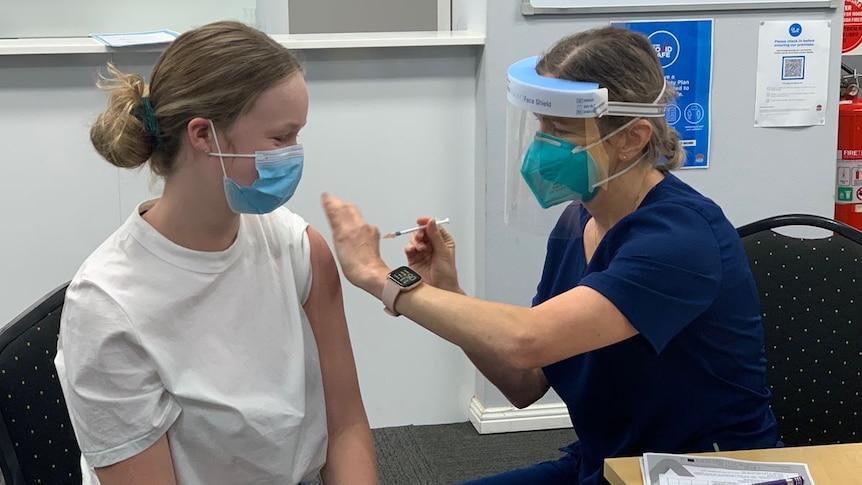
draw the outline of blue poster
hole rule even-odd
[[[668,81],[676,89],[678,96],[673,104],[668,105],[666,112],[666,120],[680,135],[681,142],[686,151],[687,157],[684,168],[707,168],[709,163],[710,121],[710,97],[712,70],[713,21],[709,19],[700,20],[615,22],[611,24],[645,34],[652,43]]]

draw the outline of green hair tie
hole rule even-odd
[[[162,144],[162,136],[152,103],[149,97],[142,97],[141,105],[134,110],[133,114],[143,125],[147,133],[152,137],[154,145],[154,151],[159,149]]]

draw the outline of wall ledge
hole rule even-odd
[[[565,403],[541,404],[535,404],[523,409],[519,409],[512,407],[497,407],[487,408],[474,396],[470,402],[469,418],[479,434],[486,434],[568,428],[573,426]]]
[[[428,32],[380,32],[324,34],[272,34],[273,39],[288,48],[296,50],[395,47],[454,46],[480,46],[485,44],[485,34],[473,31],[430,31]],[[115,48],[109,47],[89,37],[57,37],[49,38],[0,39],[0,55],[42,55],[141,52],[159,52],[164,48],[164,44],[148,46],[136,46]]]

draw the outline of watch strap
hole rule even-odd
[[[403,290],[401,286],[391,279],[387,278],[383,290],[381,299],[384,305],[384,310],[389,314],[393,316],[401,316],[395,309],[395,302],[397,298]]]

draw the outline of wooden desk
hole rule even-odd
[[[862,443],[848,444],[801,447],[790,447],[759,450],[752,450],[711,453],[702,453],[701,455],[712,455],[746,460],[782,462],[806,462],[816,485],[845,485],[862,484]],[[606,459],[604,463],[604,477],[613,485],[644,485],[638,457]]]

